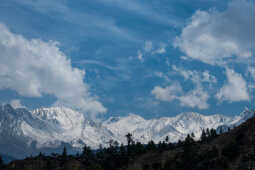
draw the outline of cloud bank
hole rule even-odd
[[[36,39],[29,40],[22,36],[11,32],[4,24],[0,24],[0,78],[0,89],[11,89],[17,91],[18,94],[29,97],[40,97],[46,94],[52,95],[56,97],[59,103],[67,104],[72,107],[79,109],[85,112],[96,114],[106,112],[106,108],[90,94],[88,85],[83,82],[85,71],[72,67],[71,62],[60,50],[57,42],[46,42]]]

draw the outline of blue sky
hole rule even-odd
[[[54,105],[64,105],[78,109],[92,117],[98,116],[125,115],[129,113],[139,114],[146,118],[173,116],[181,112],[194,111],[206,114],[222,113],[228,115],[237,114],[247,107],[253,109],[254,99],[255,66],[254,62],[255,26],[253,18],[255,14],[255,2],[248,0],[230,0],[226,1],[214,0],[164,0],[158,1],[146,0],[92,0],[77,0],[73,1],[63,0],[2,0],[0,6],[0,102],[5,103],[11,103],[15,106],[23,106],[30,109]]]

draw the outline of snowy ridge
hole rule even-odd
[[[182,113],[174,117],[166,117],[155,119],[146,120],[140,116],[134,114],[130,114],[125,117],[112,117],[99,123],[88,119],[81,113],[65,107],[60,107],[42,108],[34,110],[30,112],[24,109],[13,109],[10,105],[0,106],[0,135],[5,135],[7,134],[14,135],[21,139],[29,146],[34,142],[36,142],[36,147],[41,148],[48,147],[55,148],[61,145],[61,143],[68,143],[73,147],[80,148],[85,144],[94,148],[98,148],[100,144],[106,147],[111,139],[125,144],[126,140],[125,135],[131,132],[135,140],[144,143],[146,143],[151,140],[158,142],[165,139],[168,135],[171,142],[176,142],[185,138],[189,134],[193,132],[197,139],[201,136],[202,129],[211,128],[217,129],[219,127],[233,127],[238,125],[255,115],[253,111],[246,109],[239,115],[232,117],[217,114],[208,116],[192,112]]]
[[[176,142],[185,138],[188,134],[193,132],[197,139],[201,136],[202,129],[211,128],[215,129],[219,126],[224,125],[229,125],[234,119],[230,117],[219,115],[206,116],[192,112],[188,113],[184,113],[180,114],[175,117],[166,117],[158,119],[145,120],[143,118],[132,115],[125,117],[121,118],[117,121],[112,122],[108,120],[103,122],[103,126],[110,130],[115,134],[121,135],[126,134],[129,132],[132,133],[136,140],[141,142],[146,143],[151,140],[153,140],[158,143],[160,140],[164,140],[166,136],[169,136],[170,141]]]
[[[52,127],[46,131],[42,129],[33,129],[33,127],[28,127],[24,126],[22,127],[24,134],[33,138],[33,140],[37,141],[41,145],[38,147],[42,147],[49,142],[52,143],[60,141],[62,142],[69,143],[74,147],[82,147],[85,143],[93,148],[97,148],[101,142],[104,143],[110,140],[111,133],[97,125],[95,122],[86,119],[84,115],[81,113],[65,107],[54,107],[50,108],[43,108],[32,111],[32,115],[37,118],[46,123],[48,127]],[[32,136],[28,134],[36,134]]]

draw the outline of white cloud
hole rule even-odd
[[[143,55],[141,51],[139,50],[138,50],[137,55],[138,61],[139,59],[142,63],[144,60]]]
[[[144,47],[144,51],[145,53],[149,53],[151,55],[160,54],[164,54],[166,51],[167,44],[166,46],[166,44],[161,42],[162,43],[155,44],[154,45],[152,41],[145,41]]]
[[[147,40],[144,44],[142,48],[137,51],[137,56],[136,58],[142,62],[145,60],[145,56],[152,56],[158,54],[163,54],[167,51],[166,50],[167,45],[166,44],[161,42],[157,44],[156,44],[151,41]]]
[[[179,74],[186,80],[190,80],[194,84],[194,88],[186,92],[185,93],[182,87],[179,83],[178,83],[168,86],[164,88],[157,86],[152,90],[152,94],[154,95],[156,99],[163,101],[170,102],[174,100],[178,100],[179,101],[181,106],[189,107],[193,108],[206,109],[209,107],[208,101],[210,97],[207,91],[203,90],[206,89],[202,86],[206,83],[210,86],[214,83],[218,82],[217,81],[216,77],[212,75],[207,71],[201,72],[196,71],[186,70],[183,68],[177,68],[174,64],[171,68],[175,71],[173,72]],[[158,75],[158,76],[163,77],[163,73],[159,74]]]
[[[248,68],[248,75],[249,73],[254,81],[255,79],[255,68],[250,66]]]
[[[168,76],[169,75],[162,73],[164,72],[155,72],[154,74],[155,76],[163,79],[168,82],[170,82],[171,81]]]
[[[200,86],[201,86],[202,83],[207,83],[211,84],[213,83],[217,83],[217,81],[216,77],[212,75],[207,71],[201,72],[189,70],[187,70],[183,68],[178,68],[174,65],[173,64],[172,68],[175,72],[183,76],[185,80],[191,80],[195,85]]]
[[[147,41],[145,42],[144,51],[147,52],[152,52],[150,51],[154,48],[153,47],[152,41]]]
[[[152,51],[152,54],[162,54],[166,53],[166,49],[167,45],[163,43],[160,43],[158,49],[154,49],[156,50]]]
[[[194,108],[196,107],[200,109],[206,109],[210,106],[209,105],[207,102],[209,98],[209,96],[207,92],[203,91],[203,89],[201,88],[195,88],[195,89],[182,96],[181,96],[178,98],[182,106],[188,106],[192,108]]]
[[[178,96],[182,93],[182,89],[180,85],[181,84],[176,83],[174,84],[173,84],[164,88],[163,88],[159,86],[154,87],[154,88],[151,93],[155,96],[156,99],[163,101],[167,101],[169,102],[175,99],[178,99]]]
[[[181,106],[189,107],[194,108],[205,109],[209,107],[209,105],[207,102],[209,98],[209,96],[207,92],[203,91],[203,89],[199,87],[196,88],[186,93],[184,93],[182,88],[180,84],[179,83],[175,83],[175,84],[168,86],[164,88],[159,86],[154,87],[154,88],[151,93],[155,96],[155,98],[161,101],[170,102],[174,100],[178,100],[179,101]]]
[[[12,107],[16,109],[19,108],[27,108],[23,105],[22,105],[20,100],[16,99],[12,100],[11,99],[10,103]]]
[[[247,0],[235,0],[230,3],[225,11],[217,11],[212,9],[208,11],[197,11],[192,17],[185,28],[183,28],[181,35],[177,37],[173,46],[177,47],[189,57],[189,58],[199,60],[209,64],[216,64],[223,65],[227,63],[229,59],[238,59],[238,61],[247,61],[247,59],[253,55],[253,50],[251,50],[255,48],[255,37],[254,33],[255,27],[254,19],[255,13],[255,3]]]
[[[45,94],[49,94],[55,96],[59,102],[71,105],[71,106],[90,113],[102,113],[106,111],[103,105],[90,95],[88,85],[83,82],[85,71],[72,67],[71,62],[64,53],[62,53],[58,47],[56,42],[46,42],[36,39],[29,40],[20,35],[15,34],[9,31],[6,25],[0,24],[0,77],[0,89],[8,88],[17,91],[21,96],[39,97]]]
[[[252,98],[251,97],[249,94],[247,84],[241,74],[234,72],[234,70],[230,69],[227,68],[226,70],[227,82],[219,91],[216,95],[216,98],[220,100],[221,101],[235,102],[238,101],[248,101]]]

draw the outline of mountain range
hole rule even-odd
[[[0,105],[0,154],[6,155],[20,159],[31,154],[33,155],[42,152],[46,153],[61,152],[64,146],[66,146],[70,152],[74,153],[81,150],[81,149],[85,144],[96,150],[100,146],[108,146],[110,140],[118,141],[118,143],[126,144],[126,134],[131,133],[135,141],[139,141],[143,143],[147,143],[151,140],[158,142],[164,140],[168,136],[170,142],[176,142],[185,138],[187,134],[194,133],[196,139],[199,139],[203,129],[210,128],[216,129],[223,128],[231,128],[239,125],[248,119],[254,116],[254,111],[246,109],[238,115],[231,117],[218,114],[206,116],[198,113],[192,112],[182,113],[174,117],[165,117],[157,119],[145,119],[135,114],[130,114],[124,117],[111,117],[105,120],[99,121],[94,121],[87,118],[83,113],[64,107],[59,107],[41,108],[30,111],[23,108],[14,109],[10,104]]]

